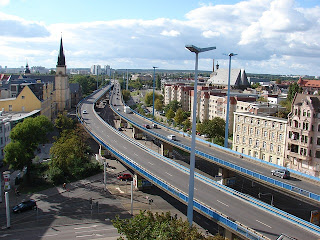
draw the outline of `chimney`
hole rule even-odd
[[[214,72],[214,58],[213,61],[213,71],[211,72]]]

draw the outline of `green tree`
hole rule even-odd
[[[183,122],[183,126],[184,124],[183,131],[188,131],[186,130],[191,128],[191,122],[189,118],[188,118],[184,121]]]
[[[58,132],[62,132],[62,130],[71,129],[73,129],[75,126],[75,122],[70,118],[65,114],[67,113],[59,113],[56,119],[55,118],[54,126],[60,131]]]
[[[175,117],[174,118],[175,122],[179,125],[181,125],[184,119],[183,110],[180,108],[179,108],[176,113]]]
[[[224,240],[221,236],[210,237],[206,237],[199,232],[195,226],[190,226],[188,221],[183,221],[180,217],[180,219],[173,218],[169,212],[159,214],[158,212],[154,214],[149,211],[139,211],[141,213],[131,218],[121,219],[117,215],[115,219],[116,220],[112,220],[113,225],[117,228],[118,232],[124,235],[126,239],[131,240],[143,239],[144,240],[159,239],[159,240],[163,239],[170,240],[178,239],[197,240],[205,239],[218,240]],[[125,238],[120,237],[121,240]]]
[[[148,106],[152,106],[153,104],[153,91],[148,92],[145,96],[145,99],[144,100],[146,105]],[[155,95],[155,102],[158,99],[162,101],[163,97],[163,96],[155,92],[154,97]]]
[[[131,95],[129,90],[122,90],[123,101],[124,100],[126,102],[129,100]]]
[[[161,111],[163,108],[163,104],[162,100],[158,99],[156,99],[155,102],[155,108],[157,111]]]
[[[161,78],[159,74],[157,75],[156,84],[156,89],[159,90],[161,89]]]
[[[201,134],[205,134],[209,136],[208,137],[212,138],[219,137],[224,137],[225,131],[225,120],[219,117],[215,117],[214,119],[210,120],[204,120],[203,123],[198,123],[197,126],[197,132],[198,130]]]
[[[166,114],[166,118],[169,119],[171,119],[175,117],[175,111],[174,113],[173,109],[169,109]]]
[[[168,104],[165,106],[165,110],[166,112],[170,109],[171,109],[175,112],[180,108],[182,108],[181,103],[176,100],[175,100],[173,101],[172,101]]]
[[[302,88],[298,86],[300,85],[297,84],[297,82],[292,83],[294,84],[290,84],[288,91],[287,99],[291,102],[292,102],[294,97],[296,93],[302,93]]]
[[[11,143],[7,144],[4,150],[5,154],[4,162],[9,165],[10,168],[17,169],[22,169],[25,165],[29,170],[32,165],[32,160],[35,156],[35,151],[39,144],[45,143],[47,139],[47,133],[53,130],[53,125],[46,116],[41,115],[34,118],[26,118],[23,122],[19,123],[11,130],[10,135]],[[27,177],[30,181],[29,171],[27,171]]]

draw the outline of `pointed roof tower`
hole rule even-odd
[[[57,66],[65,66],[65,56],[63,51],[63,47],[62,38],[61,36],[60,49],[58,57]]]

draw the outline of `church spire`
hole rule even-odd
[[[65,66],[65,56],[63,51],[63,47],[62,38],[61,36],[60,49],[60,51],[59,52],[57,66]]]

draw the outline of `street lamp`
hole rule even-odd
[[[153,67],[154,71],[153,76],[153,110],[152,119],[154,119],[154,108],[155,94],[155,69],[158,67]]]
[[[225,136],[224,147],[227,148],[228,148],[228,136],[229,120],[229,110],[230,94],[230,81],[231,65],[231,58],[232,56],[236,56],[238,54],[230,53],[228,54],[229,58],[229,68],[228,79],[228,83],[227,100],[227,106],[226,119],[225,132]]]
[[[190,163],[190,167],[189,186],[188,207],[187,214],[188,220],[190,225],[192,225],[193,219],[193,208],[194,186],[194,180],[195,158],[195,148],[196,126],[196,120],[197,92],[197,88],[198,66],[198,54],[202,52],[208,51],[216,49],[216,47],[214,47],[200,48],[193,45],[186,45],[185,47],[190,51],[195,53],[196,55],[195,68],[195,72],[194,93],[193,104],[192,125],[192,137],[191,146]]]

